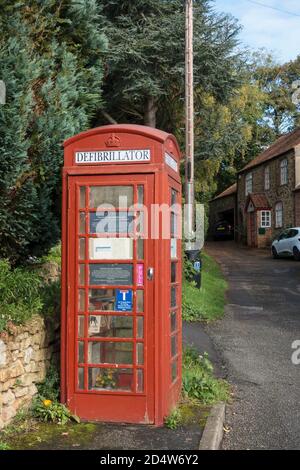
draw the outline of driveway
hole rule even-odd
[[[232,242],[208,243],[205,250],[219,261],[229,282],[228,303],[225,316],[222,320],[206,328],[227,369],[227,377],[233,386],[234,397],[232,403],[227,409],[227,425],[229,429],[225,436],[223,443],[223,449],[300,449],[300,365],[293,365],[291,358],[293,352],[291,344],[296,340],[300,340],[300,262],[288,259],[272,260],[268,251],[254,250],[239,247]]]

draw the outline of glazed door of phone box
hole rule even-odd
[[[153,175],[104,175],[98,176],[69,176],[68,257],[70,261],[68,267],[67,352],[67,402],[69,407],[82,418],[92,420],[152,423],[154,419],[154,331],[153,305],[154,281],[147,273],[154,264],[152,242],[146,233],[151,224],[150,206],[153,201]]]

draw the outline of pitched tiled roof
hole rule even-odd
[[[268,209],[271,207],[267,198],[265,194],[263,193],[252,193],[254,194],[249,194],[248,197],[246,204],[246,209],[248,206],[250,201],[252,201],[253,204],[256,209]]]
[[[240,172],[242,172],[258,165],[278,156],[287,152],[295,147],[300,144],[300,128],[297,129],[289,133],[284,135],[277,139],[273,145],[272,145],[262,153],[255,158],[244,167]]]
[[[236,193],[237,191],[237,185],[236,183],[234,184],[218,195],[212,200],[214,200],[229,196]]]

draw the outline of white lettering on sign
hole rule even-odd
[[[75,163],[78,164],[88,164],[86,163],[94,164],[128,162],[146,162],[151,161],[151,151],[148,149],[138,149],[136,150],[132,149],[130,150],[90,151],[75,152]]]
[[[170,155],[166,152],[165,153],[165,163],[169,166],[175,171],[178,172],[178,165],[176,160]]]

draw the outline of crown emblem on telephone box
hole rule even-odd
[[[119,137],[118,137],[113,133],[108,139],[105,143],[107,147],[120,147],[121,142]]]

